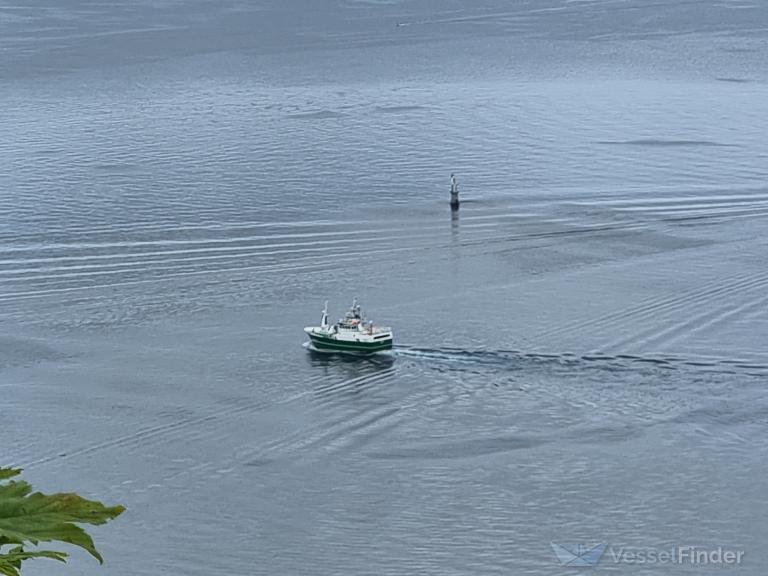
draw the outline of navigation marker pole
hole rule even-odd
[[[451,176],[450,205],[452,210],[455,211],[459,209],[460,202],[459,201],[459,190],[457,181],[455,176],[452,172]]]

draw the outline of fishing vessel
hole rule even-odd
[[[393,344],[393,333],[390,327],[376,326],[371,322],[365,319],[356,298],[349,311],[337,322],[331,325],[328,321],[328,307],[326,302],[324,307],[320,326],[313,326],[305,327],[304,330],[310,338],[309,344],[313,350],[324,352],[346,352],[367,354],[379,352],[391,349]]]

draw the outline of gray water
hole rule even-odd
[[[92,530],[106,567],[75,550],[69,566],[40,561],[29,566],[29,575],[378,574],[565,574],[550,546],[552,542],[662,550],[685,545],[745,551],[740,567],[618,564],[606,554],[597,570],[607,573],[764,573],[768,463],[768,234],[768,5],[746,1],[353,1],[96,3],[69,0],[0,5],[0,384],[3,431],[2,464],[23,466],[28,480],[44,491],[72,490],[129,508],[117,522]],[[373,319],[396,328],[394,354],[365,360],[311,355],[303,348],[303,326],[317,322],[324,299],[339,316],[357,295]],[[446,206],[450,172],[457,172],[465,201],[457,215]]]

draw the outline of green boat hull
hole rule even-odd
[[[379,342],[356,342],[342,341],[313,334],[309,334],[312,346],[319,351],[336,352],[344,352],[373,353],[392,349],[393,345],[392,339],[383,340]]]

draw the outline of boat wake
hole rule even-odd
[[[560,353],[562,354],[526,352],[515,350],[469,350],[457,348],[427,348],[401,345],[395,347],[392,354],[396,357],[430,360],[438,362],[477,364],[500,367],[509,370],[520,370],[529,369],[534,366],[557,366],[570,368],[585,367],[600,368],[608,370],[624,370],[653,368],[671,370],[698,370],[707,372],[764,376],[768,373],[768,365],[759,364],[731,359],[708,358],[704,359],[667,356],[650,356],[622,354],[612,355],[596,353],[586,354]]]
[[[362,359],[370,360],[374,359],[392,363],[398,358],[457,364],[492,366],[511,371],[526,370],[536,367],[595,368],[615,371],[622,370],[658,369],[671,370],[694,370],[712,373],[764,376],[768,373],[768,365],[728,358],[693,358],[666,356],[619,354],[615,355],[596,353],[589,354],[528,352],[517,350],[496,350],[478,349],[474,350],[448,347],[440,348],[432,348],[404,345],[397,345],[391,350],[374,353],[351,351],[318,349],[310,342],[306,342],[302,345],[315,359],[336,359],[353,362]]]

